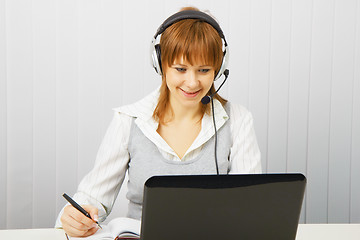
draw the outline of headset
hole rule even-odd
[[[162,34],[168,27],[175,23],[185,19],[198,19],[203,21],[209,24],[216,30],[223,41],[223,57],[222,64],[214,79],[214,81],[220,78],[224,73],[227,68],[228,64],[229,52],[228,45],[222,30],[216,20],[209,15],[203,12],[194,10],[185,10],[176,13],[167,18],[158,29],[153,38],[151,42],[150,52],[151,56],[151,62],[153,67],[158,74],[162,76],[161,55],[160,45],[159,43],[158,36]]]
[[[176,13],[167,18],[157,30],[151,42],[150,55],[151,53],[151,61],[152,65],[155,70],[160,76],[164,73],[162,72],[161,59],[161,51],[158,36],[162,34],[168,27],[175,23],[185,19],[198,19],[205,22],[209,24],[217,31],[223,42],[223,57],[221,66],[214,79],[215,82],[218,79],[224,74],[225,78],[217,90],[213,93],[208,96],[203,97],[200,101],[204,104],[208,104],[211,100],[212,114],[215,133],[215,156],[216,171],[218,176],[219,174],[218,164],[217,157],[217,132],[214,113],[214,108],[213,97],[220,89],[228,78],[229,72],[227,68],[228,63],[229,53],[228,45],[222,30],[216,20],[209,15],[203,12],[194,10],[185,10]]]

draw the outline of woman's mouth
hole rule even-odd
[[[192,98],[196,97],[200,92],[200,90],[196,91],[186,91],[180,88],[181,92],[182,90],[183,95],[187,97]]]

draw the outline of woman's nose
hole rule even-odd
[[[199,80],[198,82],[196,71],[188,71],[186,82],[186,83],[188,86],[189,87],[195,87],[199,84]]]

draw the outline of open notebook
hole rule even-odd
[[[139,239],[141,221],[129,218],[125,218],[121,217],[122,218],[116,218],[112,220],[106,225],[102,225],[103,229],[99,229],[94,235],[84,238],[68,237],[68,239],[73,240],[103,240],[126,239]]]

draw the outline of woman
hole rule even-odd
[[[213,81],[223,76],[227,77],[226,62],[228,48],[226,41],[220,28],[214,19],[195,8],[185,8],[166,20],[155,35],[153,42],[154,47],[153,64],[156,70],[162,77],[161,87],[137,103],[115,109],[114,117],[100,147],[94,168],[81,182],[74,197],[89,212],[93,219],[103,221],[110,212],[123,181],[126,171],[128,171],[129,177],[127,198],[129,198],[128,217],[140,220],[143,188],[144,182],[153,175],[185,174],[261,173],[260,154],[253,127],[252,115],[242,106],[229,103],[215,92]],[[97,231],[97,225],[71,206],[66,206],[59,215],[56,227],[62,227],[71,236],[89,236]],[[208,95],[212,101],[212,105],[202,103],[201,100]],[[160,44],[155,43],[160,34]],[[217,130],[214,131],[213,119]]]

